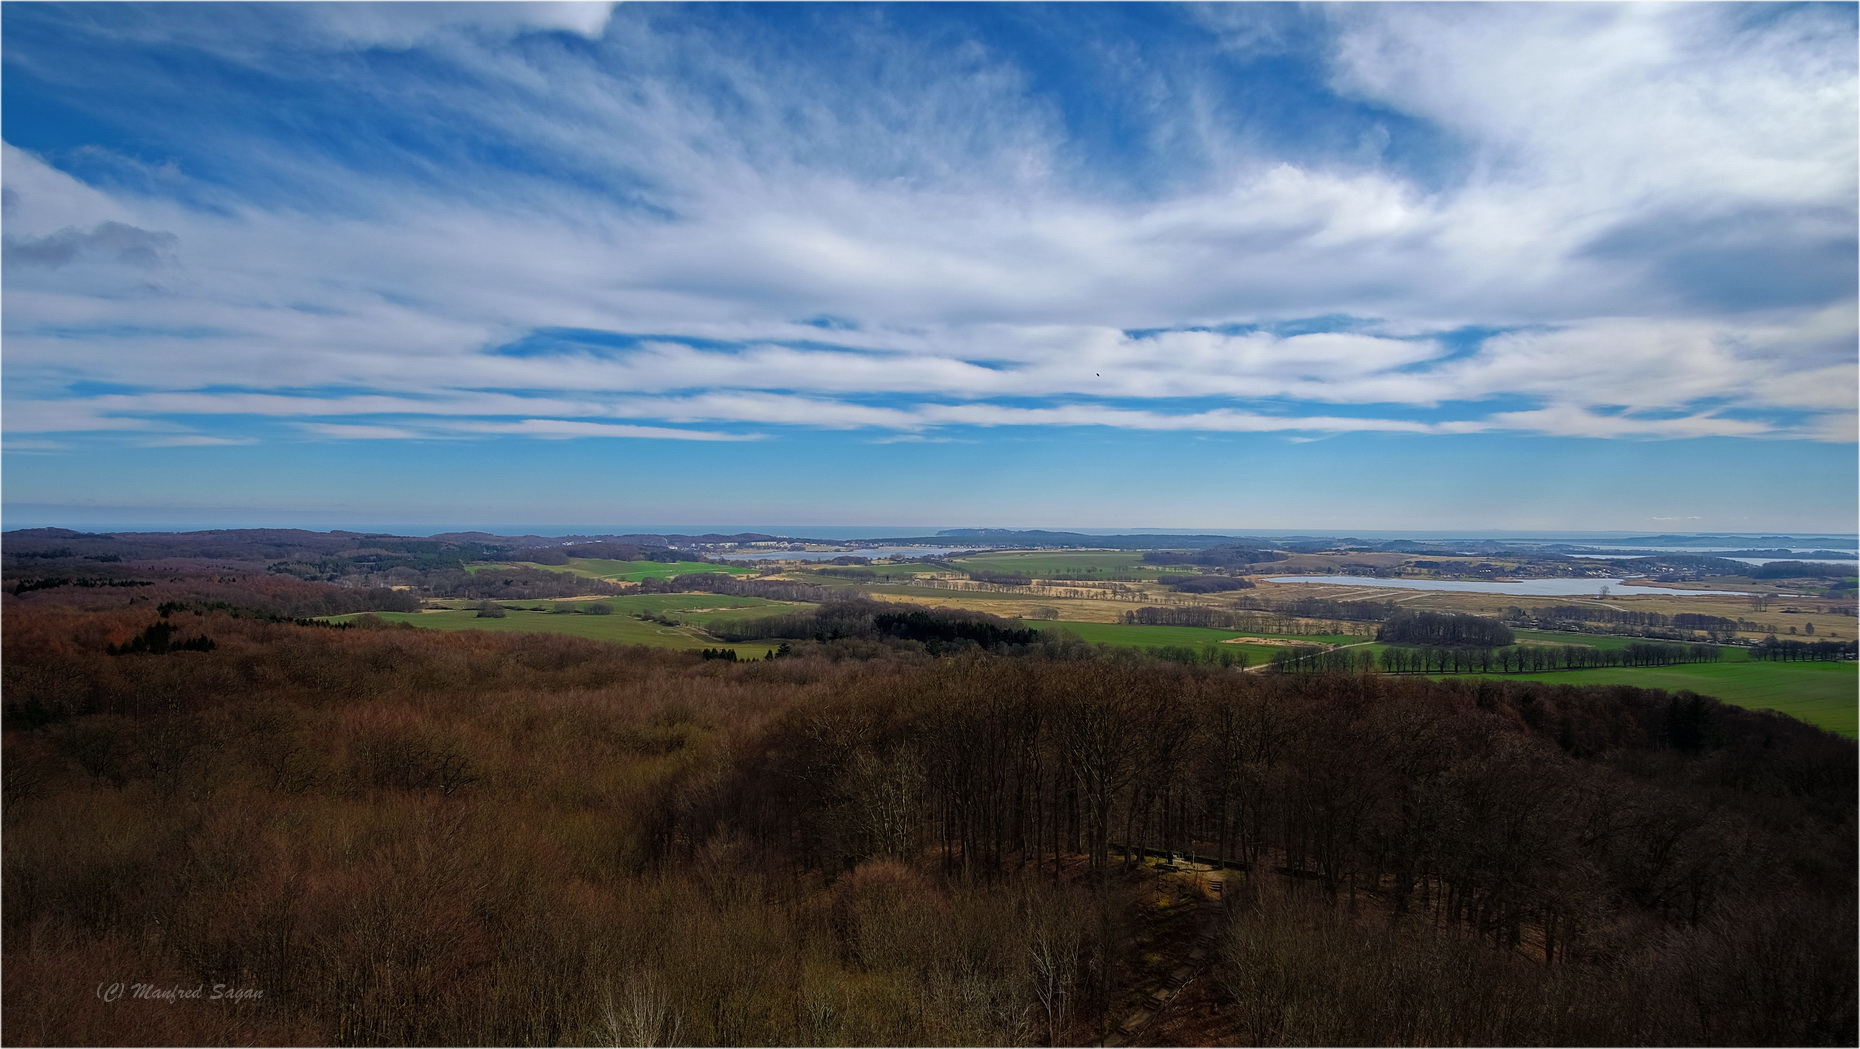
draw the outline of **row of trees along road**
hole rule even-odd
[[[1394,673],[1525,673],[1613,667],[1648,667],[1721,661],[1724,649],[1707,643],[1686,645],[1634,642],[1619,648],[1607,649],[1584,646],[1521,646],[1502,648],[1426,647],[1385,649],[1378,658],[1382,670]],[[1288,664],[1288,669],[1301,669],[1301,664]]]

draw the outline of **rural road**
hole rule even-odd
[[[1373,640],[1338,646],[1326,647],[1321,654],[1338,650],[1364,646],[1377,643]],[[1265,663],[1255,666],[1244,667],[1244,672],[1259,673],[1270,669],[1276,664],[1270,663]]]

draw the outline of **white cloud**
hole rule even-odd
[[[62,228],[128,220],[133,214],[131,207],[119,203],[108,194],[93,188],[48,164],[30,151],[20,149],[9,143],[0,143],[0,169],[7,192],[5,221],[9,235],[25,237],[47,236]]]
[[[134,229],[172,234],[172,261],[155,277],[74,250],[59,268],[6,267],[7,430],[148,430],[152,415],[249,414],[296,420],[318,436],[380,439],[498,432],[567,437],[661,422],[895,429],[966,425],[1099,425],[1151,429],[1466,432],[1496,427],[1599,436],[1793,435],[1845,441],[1855,403],[1854,299],[1731,307],[1688,302],[1642,253],[1594,250],[1683,217],[1781,208],[1783,248],[1853,231],[1856,162],[1851,34],[1827,38],[1827,11],[1791,8],[1755,29],[1720,5],[1362,5],[1322,9],[1337,23],[1335,81],[1355,94],[1449,128],[1469,154],[1458,177],[1426,186],[1384,165],[1295,166],[1220,137],[1219,122],[1156,128],[1233,160],[1210,177],[1147,195],[1113,192],[1070,171],[1063,123],[1013,69],[981,52],[943,55],[875,35],[875,82],[849,98],[841,71],[796,67],[587,5],[307,5],[303,12],[230,14],[304,23],[310,47],[424,47],[445,71],[402,102],[438,119],[467,117],[507,146],[578,178],[431,164],[423,178],[367,170],[284,143],[251,142],[246,157],[282,184],[328,190],[285,205],[175,175],[191,194],[103,192],[10,145],[4,151],[8,237],[44,250],[62,230]],[[635,346],[517,357],[488,351],[544,327],[728,341],[723,350],[652,337]],[[1285,336],[1181,329],[1321,315],[1361,317],[1363,330]],[[500,44],[532,28],[603,38],[586,49],[515,50]],[[697,58],[734,92],[732,109],[670,75]],[[1525,327],[1455,355],[1440,334],[1467,323]],[[1287,46],[1283,25],[1244,19],[1247,54]],[[86,379],[149,391],[40,401]],[[1807,424],[1720,418],[1723,408],[1812,414]],[[254,33],[264,54],[296,53],[289,38]],[[1349,418],[1324,405],[1375,405],[1380,419]],[[848,329],[797,323],[819,313],[850,318]],[[301,54],[290,75],[323,75]],[[220,194],[211,211],[177,201]],[[391,416],[393,424],[312,421]],[[625,201],[594,186],[636,186]]]
[[[1824,414],[1815,418],[1804,428],[1806,436],[1819,440],[1832,442],[1853,443],[1860,440],[1860,415],[1853,412],[1835,412]]]
[[[1622,414],[1603,414],[1577,405],[1554,405],[1542,409],[1494,414],[1481,429],[1512,429],[1562,436],[1599,438],[1644,437],[1650,438],[1751,437],[1773,434],[1775,428],[1764,423],[1702,415],[1673,418],[1648,418]]]
[[[248,445],[258,443],[252,438],[234,438],[192,434],[167,437],[157,437],[136,442],[139,447],[199,447]]]
[[[97,405],[78,399],[53,401],[23,400],[8,404],[3,419],[6,433],[43,433],[109,431],[173,431],[179,429],[171,424],[154,420],[108,414]]]
[[[1454,128],[1464,134],[1511,183],[1530,191],[1565,188],[1614,207],[1642,207],[1651,193],[1688,202],[1728,198],[1820,203],[1853,193],[1857,160],[1852,116],[1857,102],[1849,15],[1811,6],[1777,14],[1762,28],[1742,24],[1756,12],[1728,5],[1657,4],[1487,5],[1339,5],[1325,9],[1342,23],[1337,78],[1344,87]]]
[[[353,45],[406,48],[427,42],[448,31],[471,29],[504,36],[530,31],[562,31],[597,39],[608,24],[614,4],[595,0],[526,0],[522,2],[450,2],[439,0],[416,5],[404,3],[332,3],[312,5],[303,12],[334,39]]]
[[[391,425],[303,422],[294,425],[313,436],[351,440],[451,439],[481,435],[508,435],[547,439],[572,439],[585,437],[723,442],[761,440],[763,435],[730,433],[574,420],[528,418],[510,422],[458,419],[425,420],[405,425]]]
[[[508,434],[551,439],[566,439],[589,437],[660,439],[698,441],[747,441],[760,439],[762,435],[743,435],[717,432],[556,419],[526,419],[513,423],[450,422],[446,428],[465,433]]]
[[[315,423],[300,423],[299,428],[312,435],[343,440],[398,440],[427,438],[434,435],[407,428],[371,425]]]

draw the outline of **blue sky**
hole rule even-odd
[[[1854,530],[1856,510],[1856,33],[1854,5],[1164,5],[4,4],[4,523],[440,524],[837,523],[1263,529]]]

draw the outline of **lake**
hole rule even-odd
[[[1836,561],[1821,559],[1812,559],[1790,556],[1792,557],[1728,557],[1724,559],[1755,565],[1761,565],[1781,561],[1800,561],[1807,564],[1836,565],[1852,567],[1856,565],[1855,560],[1847,559]],[[1592,560],[1623,560],[1636,559],[1649,555],[1637,554],[1572,554],[1571,557]],[[1709,556],[1724,556],[1718,553]]]
[[[1509,594],[1529,596],[1597,596],[1601,587],[1608,586],[1615,596],[1665,595],[1676,596],[1716,595],[1746,596],[1743,592],[1699,589],[1689,590],[1655,586],[1630,586],[1620,579],[1539,579],[1505,582],[1474,580],[1389,579],[1342,575],[1311,575],[1307,576],[1272,576],[1267,578],[1274,582],[1384,587],[1398,589]]]

